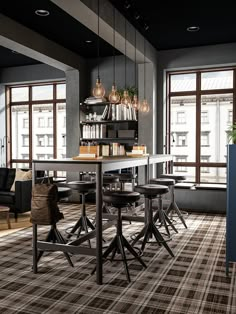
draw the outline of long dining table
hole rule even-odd
[[[108,171],[119,170],[127,168],[144,167],[145,169],[145,182],[148,182],[150,175],[150,166],[154,164],[168,162],[172,163],[173,159],[172,155],[157,154],[153,155],[150,155],[138,157],[129,157],[125,156],[119,157],[111,157],[99,158],[90,160],[86,159],[82,159],[76,160],[72,158],[43,160],[32,160],[32,184],[35,184],[35,175],[37,170],[52,171],[64,171],[76,173],[87,172],[96,172],[96,229],[83,236],[66,244],[46,242],[46,241],[37,241],[37,225],[33,223],[33,238],[32,242],[33,252],[33,272],[37,274],[37,262],[38,250],[61,251],[65,253],[90,255],[91,256],[96,256],[96,280],[97,284],[103,284],[103,263],[102,258],[103,240],[102,235],[104,230],[115,224],[115,219],[111,220],[104,224],[103,223],[102,203],[103,189],[103,173]],[[86,240],[96,237],[96,248],[88,248],[80,245]]]

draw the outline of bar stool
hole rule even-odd
[[[121,190],[125,190],[125,183],[130,183],[131,181],[132,185],[132,189],[133,191],[134,187],[135,180],[137,176],[137,174],[131,173],[122,173],[118,174],[120,185]]]
[[[186,229],[187,229],[187,226],[185,220],[183,216],[183,212],[181,212],[178,206],[175,201],[174,185],[173,185],[171,186],[170,187],[170,203],[166,211],[166,214],[169,215],[169,214],[173,215],[173,212],[175,212],[179,218]],[[181,175],[169,174],[161,174],[160,178],[167,178],[175,180],[175,183],[186,180],[186,177]]]
[[[60,186],[58,188],[58,201],[60,201],[64,199],[66,199],[70,196],[72,195],[72,189],[68,187],[64,187]]]
[[[174,257],[173,253],[157,228],[153,219],[153,215],[152,200],[158,196],[160,199],[160,203],[161,209],[162,211],[162,207],[161,196],[169,191],[168,187],[163,185],[150,184],[147,184],[143,185],[139,185],[135,187],[135,191],[139,192],[140,194],[144,194],[145,199],[147,204],[148,204],[148,208],[145,208],[145,224],[142,230],[141,231],[133,241],[132,244],[133,245],[140,239],[144,236],[141,248],[142,252],[144,250],[145,246],[149,239],[153,235],[159,245],[163,245],[172,257]]]
[[[159,217],[159,219],[162,227],[163,224],[168,236],[170,236],[170,232],[168,226],[169,226],[177,233],[178,233],[177,229],[175,227],[172,223],[167,214],[163,208],[162,203],[162,199],[159,195],[158,198],[158,210],[156,214],[155,214],[153,219],[155,223]],[[169,190],[171,186],[174,186],[175,182],[175,180],[167,178],[153,178],[151,179],[150,180],[150,184],[151,184],[163,185],[168,186]]]
[[[117,185],[119,182],[119,177],[118,175],[105,173],[103,176],[103,186],[106,191],[107,189],[111,191],[113,187],[113,185]],[[116,186],[115,189],[116,191]]]
[[[88,227],[93,230],[95,229],[94,225],[92,223],[89,219],[86,214],[86,210],[85,197],[87,194],[95,192],[96,188],[96,183],[92,181],[72,181],[67,183],[68,186],[73,190],[75,190],[82,195],[82,205],[81,216],[74,226],[66,229],[67,236],[68,240],[71,236],[76,235],[78,239],[82,231],[83,231],[88,234]],[[88,243],[91,248],[91,246],[90,239],[89,241],[88,239]]]
[[[111,174],[104,174],[103,177],[103,188],[104,190],[108,190],[112,191],[112,189],[113,185],[117,185],[119,182],[119,177],[117,175]],[[104,213],[112,213],[110,204],[106,203],[103,199],[103,204],[102,208]],[[116,188],[115,189],[116,191]]]
[[[103,198],[105,202],[110,203],[117,209],[117,217],[116,234],[106,250],[105,250],[103,254],[103,258],[106,259],[112,252],[111,259],[112,262],[117,252],[119,252],[121,255],[125,270],[127,279],[130,283],[130,278],[125,250],[125,248],[139,261],[142,266],[146,268],[146,265],[138,254],[133,247],[132,247],[124,236],[122,230],[122,208],[126,206],[127,204],[135,202],[140,198],[140,194],[138,192],[126,191],[105,191],[103,194]],[[96,267],[92,270],[92,275],[96,271]]]

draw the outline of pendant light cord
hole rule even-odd
[[[98,13],[100,13],[99,10],[100,5],[99,4],[99,0],[97,0],[97,11],[98,19],[98,23],[97,27],[98,31],[97,48],[97,65],[98,75],[98,79],[100,79],[99,70],[99,63],[100,55],[99,36],[100,32],[99,27],[100,22],[99,24],[100,17],[99,19],[100,14]]]
[[[137,61],[136,58],[137,60],[136,55],[136,27],[135,30],[135,36],[134,40],[135,46],[135,59],[134,57],[135,61],[134,59],[135,63],[134,61],[134,67],[135,81],[135,89],[137,86],[137,76],[136,61]]]
[[[146,43],[145,45],[146,41],[144,37],[144,99],[146,99],[146,85],[145,81],[146,75],[146,65],[145,63],[146,59],[145,61],[146,57],[145,59],[146,51]]]
[[[113,5],[113,83],[115,86],[115,75],[116,77],[115,72],[115,27],[116,23],[115,18],[115,8]]]
[[[125,91],[126,89],[126,39],[127,31],[126,18],[125,20]]]

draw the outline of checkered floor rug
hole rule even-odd
[[[31,248],[32,234],[32,228],[25,229],[0,239],[0,314],[7,314],[20,313],[24,314],[49,313],[53,314],[66,313],[92,313],[175,313],[179,314],[184,313],[236,313],[236,286],[235,265],[231,266],[229,279],[225,275],[225,219],[224,215],[200,214],[189,214],[186,220],[189,229],[184,228],[180,223],[176,224],[179,233],[173,235],[172,240],[168,242],[176,257],[171,258],[165,249],[153,243],[148,244],[143,255],[143,259],[147,265],[147,269],[143,269],[137,261],[133,260],[129,262],[129,267],[132,283],[127,282],[122,263],[121,261],[104,262],[104,284],[99,286],[95,281],[95,275],[90,275],[95,263],[95,257],[73,255],[74,268],[70,267],[62,252],[48,252],[41,258],[37,275],[32,273],[32,252]],[[79,217],[78,206],[65,204],[60,206],[66,218],[58,224],[58,229],[65,235],[65,229],[72,224]],[[125,222],[123,231],[128,238],[140,229],[141,224]],[[114,234],[114,227],[106,230],[104,237],[107,241],[105,247]],[[45,238],[48,228],[46,226],[38,228],[39,238]],[[94,216],[94,206],[89,206],[89,215]]]

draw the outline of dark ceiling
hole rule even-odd
[[[218,2],[216,1],[161,1],[161,5],[159,1],[130,0],[111,0],[109,1],[137,28],[157,50],[163,50],[183,48],[228,43],[236,42],[236,23],[234,3],[227,0]],[[200,26],[199,32],[189,32],[185,29],[190,26]],[[144,30],[145,25],[149,26],[148,30]],[[140,14],[139,20],[134,18]]]
[[[147,39],[157,50],[161,50],[181,48],[236,42],[236,24],[235,11],[233,7],[233,2],[226,1],[219,3],[211,1],[211,6],[207,7],[199,2],[180,1],[176,2],[163,1],[157,10],[157,1],[129,0],[109,0]],[[35,31],[80,55],[86,58],[93,58],[97,57],[97,35],[62,10],[49,0],[36,0],[32,1],[26,0],[15,1],[11,0],[1,1],[0,8],[1,13],[13,19],[27,27]],[[38,63],[36,61],[18,54],[14,54],[10,51],[3,48],[0,51],[0,67]],[[111,56],[113,53],[113,48],[105,41],[99,38],[100,56]],[[40,8],[47,9],[50,13],[49,17],[39,17],[33,12]],[[185,29],[190,26],[200,26],[199,32],[189,32]],[[90,44],[86,43],[85,40],[92,40]],[[145,32],[145,26],[149,27]],[[140,15],[138,19],[134,18]]]

